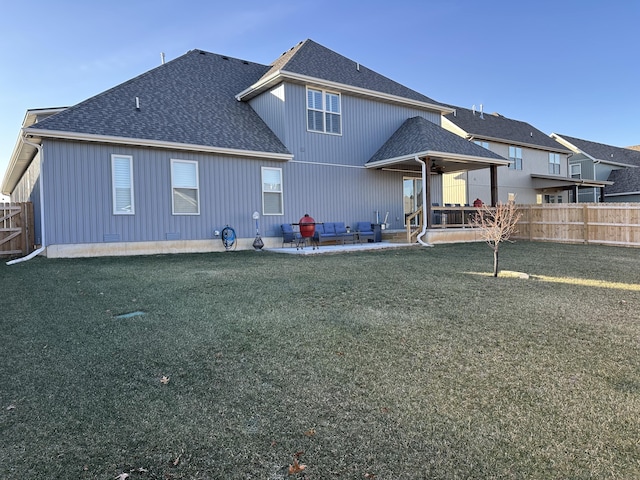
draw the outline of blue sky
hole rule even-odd
[[[546,133],[554,132],[618,146],[640,145],[640,71],[639,50],[640,0],[539,0],[531,3],[514,0],[382,0],[268,1],[113,0],[109,1],[35,0],[28,3],[0,0],[0,180],[4,175],[27,109],[73,105],[159,65],[161,51],[169,61],[195,48],[267,64],[306,37],[438,101],[469,108],[483,104],[485,112],[498,112],[510,118],[526,121]]]

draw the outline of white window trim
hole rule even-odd
[[[305,120],[307,131],[313,133],[320,133],[329,135],[342,136],[343,129],[342,106],[342,97],[340,93],[333,91],[310,87],[307,86],[305,93],[305,102],[307,115]],[[322,112],[323,120],[323,130],[313,130],[309,128],[308,111],[310,110],[317,112]],[[339,116],[340,122],[340,133],[338,133],[327,131],[326,114],[336,115]],[[308,103],[308,99],[309,91],[320,92],[322,97],[322,109],[311,108]],[[338,97],[339,112],[338,113],[327,110],[326,99],[326,95],[328,94],[334,95]]]
[[[522,149],[523,148],[515,146],[510,144],[509,149],[509,160],[511,160],[511,163],[510,163],[508,168],[512,170],[523,170]],[[515,153],[519,151],[520,155],[519,157],[515,156],[511,156],[511,148],[513,148]],[[518,168],[518,159],[520,162],[520,168]]]
[[[575,178],[582,179],[581,170],[581,166],[583,166],[579,163],[575,163],[577,164],[570,164],[570,176],[571,178]],[[576,177],[572,176],[575,174],[579,175]],[[576,171],[573,170],[576,169]]]
[[[199,166],[197,161],[175,159],[170,159],[171,186],[171,193],[172,211],[172,215],[200,215],[200,199],[199,192],[200,194],[199,181]],[[174,191],[175,188],[186,188],[184,187],[174,187],[174,170],[173,166],[177,163],[190,164],[195,164],[196,184],[195,191],[196,189],[197,212],[175,212]]]
[[[548,171],[549,169],[549,174],[556,175],[560,175],[561,171],[561,163],[560,154],[551,152],[549,152],[549,164]],[[557,166],[557,173],[555,172],[556,168],[556,164]],[[552,159],[555,160],[557,159],[557,161],[552,161]]]
[[[135,215],[135,210],[133,168],[133,157],[129,155],[111,154],[111,170],[112,192],[112,209],[113,215]],[[131,207],[131,211],[121,211],[117,210],[116,201],[116,190],[115,171],[114,164],[117,159],[128,159],[129,163],[129,174],[130,186],[129,184],[131,199],[130,198]]]
[[[261,167],[261,184],[262,216],[284,216],[284,194],[283,175],[282,168],[272,167]],[[267,191],[264,188],[264,172],[267,170],[274,170],[279,171],[280,179],[280,191],[275,191],[271,190]],[[280,193],[280,213],[265,213],[264,193]]]

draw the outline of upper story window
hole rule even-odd
[[[332,134],[341,134],[341,99],[340,94],[333,93],[321,90],[307,88],[307,127],[309,131],[320,132]]]
[[[132,156],[124,155],[114,155],[111,156],[112,170],[112,183],[113,215],[133,215],[135,212],[134,204],[133,181],[133,161]]]
[[[481,146],[486,149],[489,149],[489,143],[485,141],[483,141],[475,140],[474,143],[480,146]]]
[[[511,162],[507,168],[517,170],[522,170],[522,149],[519,147],[509,146],[509,159]]]
[[[199,215],[199,210],[198,163],[194,161],[178,160],[171,159],[171,166],[172,198],[172,209],[174,215],[184,214],[185,215]]]
[[[579,164],[571,164],[570,166],[571,178],[575,178],[580,179],[582,178],[581,173],[581,164],[577,163]]]
[[[553,174],[558,175],[560,174],[560,154],[556,153],[549,153],[549,174]]]

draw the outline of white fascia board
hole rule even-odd
[[[369,162],[365,164],[365,168],[379,168],[409,161],[413,161],[417,157],[424,157],[428,155],[428,152],[419,152],[419,153],[386,159],[380,160],[373,162]]]
[[[507,166],[512,162],[506,159],[502,160],[498,159],[460,154],[449,153],[445,152],[429,151],[427,156],[437,157],[462,163],[479,163],[489,165]]]
[[[555,133],[551,133],[550,136],[552,138],[563,145],[570,150],[575,154],[577,154],[581,153],[586,155],[586,153],[581,151],[578,147],[569,142],[559,135]]]
[[[236,95],[236,100],[241,101],[250,96],[254,91],[266,89],[284,80],[291,80],[298,83],[317,85],[330,90],[335,90],[347,92],[362,96],[370,97],[395,103],[399,103],[440,112],[444,115],[454,112],[453,108],[443,106],[419,101],[362,88],[340,83],[325,80],[282,70],[278,70],[260,82],[255,84]]]
[[[81,141],[102,143],[125,144],[136,146],[150,147],[166,149],[183,150],[245,157],[268,158],[273,160],[288,161],[293,159],[293,154],[286,154],[270,152],[235,149],[192,144],[188,144],[164,141],[112,136],[48,130],[41,130],[30,128],[27,130],[23,130],[26,135],[35,137],[46,138],[52,138]]]
[[[436,157],[460,163],[486,164],[488,166],[492,165],[505,166],[509,165],[510,161],[508,160],[491,159],[483,157],[479,157],[452,153],[433,151],[425,151],[413,154],[387,159],[385,159],[365,164],[365,168],[379,168],[405,162],[414,160],[417,157],[421,158],[430,157]]]

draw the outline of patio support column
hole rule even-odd
[[[578,195],[579,189],[578,185],[575,185],[574,188],[574,203],[579,203],[578,199]]]
[[[491,206],[496,206],[498,201],[498,188],[497,169],[497,165],[490,165],[490,179],[491,201]]]

